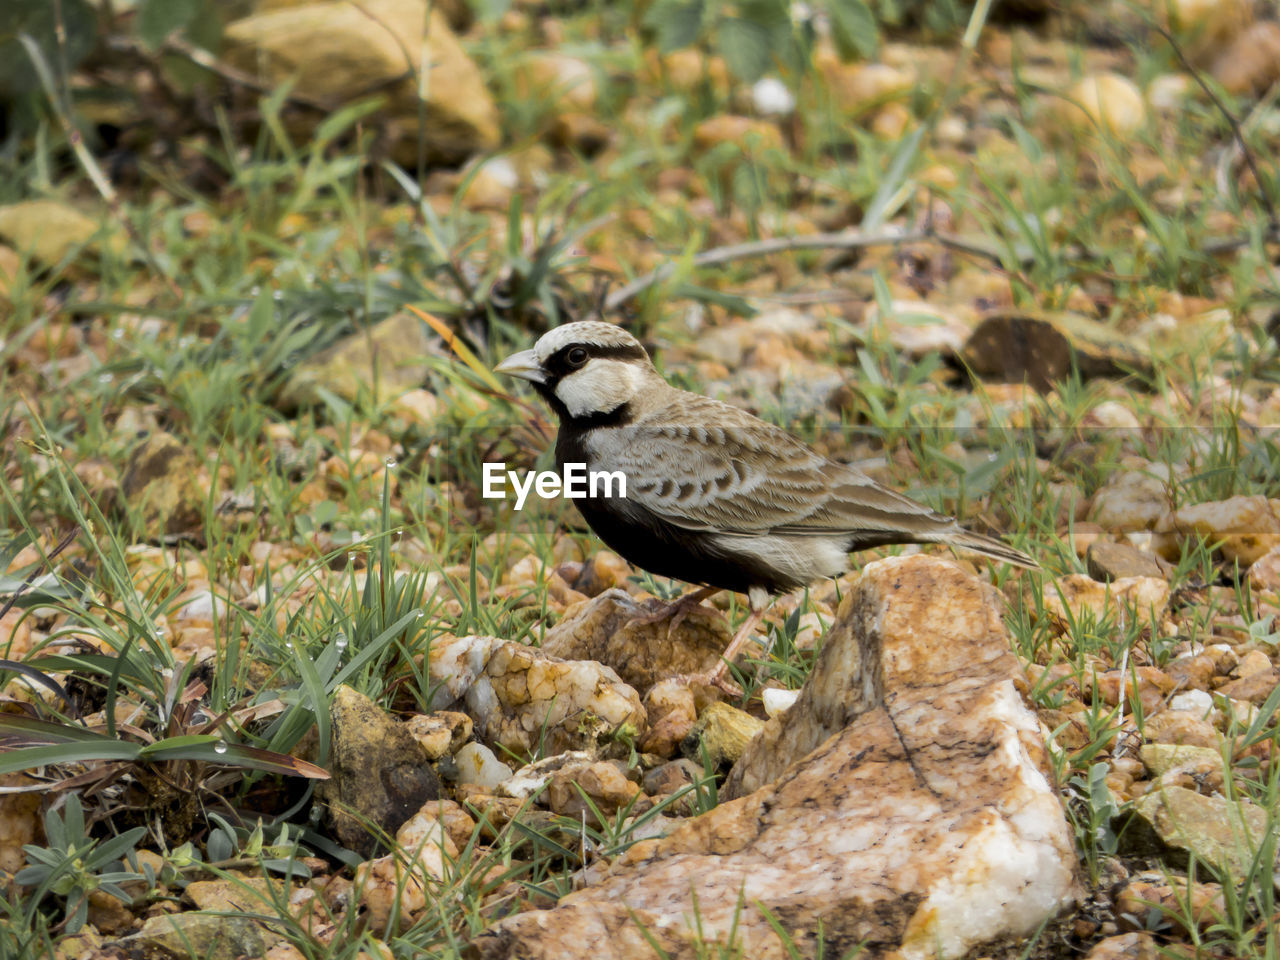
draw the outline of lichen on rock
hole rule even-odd
[[[1053,785],[1036,718],[1021,699],[1023,677],[1010,648],[996,591],[947,561],[918,555],[870,563],[845,600],[798,702],[765,726],[736,765],[721,796],[734,798],[683,824],[664,838],[640,842],[555,908],[503,919],[472,943],[481,958],[582,958],[621,960],[653,955],[647,933],[673,958],[697,957],[708,941],[732,942],[747,956],[768,960],[792,955],[773,927],[778,922],[802,956],[816,956],[819,937],[834,956],[861,945],[865,956],[958,957],[985,943],[1029,934],[1077,898],[1072,836]]]
[[[639,733],[644,729],[645,711],[635,690],[623,682],[615,671],[594,661],[557,659],[532,647],[487,636],[470,636],[436,642],[429,654],[430,681],[438,685],[435,706],[438,710],[460,702],[473,718],[477,737],[514,755],[531,755],[538,750],[547,755],[574,749],[595,749],[603,739]]]

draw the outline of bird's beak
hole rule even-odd
[[[545,372],[538,361],[534,350],[530,349],[513,354],[494,367],[495,372],[508,375],[529,381],[536,384],[541,384],[546,382]]]

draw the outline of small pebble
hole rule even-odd
[[[1252,650],[1241,659],[1234,672],[1237,677],[1244,678],[1263,673],[1269,672],[1272,668],[1271,660],[1266,654],[1259,650]]]
[[[765,77],[756,82],[752,89],[752,100],[754,108],[762,115],[771,116],[790,114],[796,107],[795,97],[782,81],[773,77]]]
[[[473,742],[460,748],[453,757],[458,773],[458,782],[473,784],[490,791],[513,775],[511,767],[497,759],[492,750],[482,744]]]
[[[1189,690],[1173,696],[1169,702],[1169,708],[1173,710],[1190,712],[1199,715],[1204,715],[1213,709],[1213,698],[1208,692],[1201,690]]]
[[[800,691],[772,688],[767,688],[762,691],[761,695],[766,714],[772,718],[784,712],[792,706],[798,698]]]

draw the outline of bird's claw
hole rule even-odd
[[[688,686],[714,687],[732,698],[739,698],[743,697],[743,691],[740,687],[727,677],[724,662],[720,666],[709,671],[693,674],[682,674],[674,676],[670,679]]]
[[[646,625],[668,620],[667,634],[668,638],[691,612],[698,608],[706,598],[717,591],[704,588],[693,592],[685,594],[673,601],[660,601],[657,607],[635,617],[632,622]]]

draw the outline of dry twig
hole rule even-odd
[[[715,248],[696,255],[689,261],[692,267],[703,267],[724,264],[732,261],[798,250],[815,249],[851,250],[882,246],[900,246],[913,243],[932,241],[950,249],[987,260],[1000,268],[1006,264],[1000,251],[978,241],[925,228],[913,231],[899,232],[889,231],[867,234],[854,230],[841,232],[776,238]],[[668,263],[632,281],[611,294],[605,301],[602,312],[615,310],[649,288],[666,280],[676,272],[678,264]],[[1019,250],[1016,255],[1021,264],[1031,259],[1031,253]]]
[[[1255,180],[1261,200],[1268,217],[1268,234],[1274,234],[1280,231],[1280,216],[1277,212],[1277,208],[1267,189],[1266,181],[1262,178],[1253,154],[1245,140],[1240,123],[1231,111],[1225,105],[1206,81],[1202,73],[1189,62],[1180,46],[1168,30],[1158,24],[1153,24],[1154,28],[1159,32],[1170,45],[1181,63],[1209,98],[1231,127],[1234,140]]]

